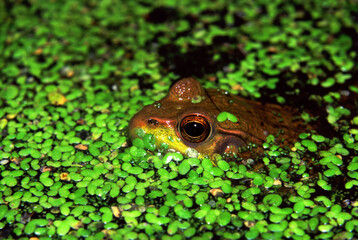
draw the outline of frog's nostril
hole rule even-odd
[[[160,123],[155,119],[149,118],[148,120],[148,124],[155,126],[156,126]]]

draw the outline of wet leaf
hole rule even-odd
[[[239,121],[238,120],[236,116],[231,113],[227,112],[221,112],[217,117],[218,122],[223,122],[227,120],[228,120],[235,123]]]
[[[19,94],[19,90],[17,86],[11,85],[9,85],[5,87],[1,92],[1,97],[7,100],[10,100],[15,98]]]

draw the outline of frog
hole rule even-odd
[[[307,127],[300,118],[297,109],[272,103],[265,103],[237,96],[220,89],[204,89],[199,81],[193,78],[183,78],[172,84],[167,95],[162,99],[144,107],[136,114],[132,118],[129,123],[129,136],[132,141],[143,134],[151,134],[155,136],[155,143],[156,147],[166,146],[168,151],[178,152],[189,157],[208,158],[212,159],[218,156],[223,156],[228,159],[241,158],[250,158],[263,155],[263,145],[269,135],[275,136],[276,142],[281,145],[290,145],[296,140],[301,132],[307,131]]]

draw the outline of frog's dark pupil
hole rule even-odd
[[[193,137],[197,137],[201,136],[204,132],[205,130],[204,126],[200,123],[196,122],[188,122],[184,127],[185,132],[190,136]]]

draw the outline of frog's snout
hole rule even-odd
[[[136,133],[136,129],[145,127],[145,118],[144,120],[142,115],[141,117],[137,112],[132,118],[129,123],[129,137],[132,142],[135,138],[138,138],[138,135]]]
[[[129,129],[128,127],[129,132],[129,136],[132,142],[135,138],[142,137],[144,136],[138,136],[137,132],[138,133],[141,132],[146,132],[150,129],[155,129],[158,127],[159,123],[159,119],[151,116],[153,115],[151,111],[152,109],[151,105],[147,105],[143,109],[133,116],[129,123]],[[138,131],[138,129],[144,130],[142,131]]]

